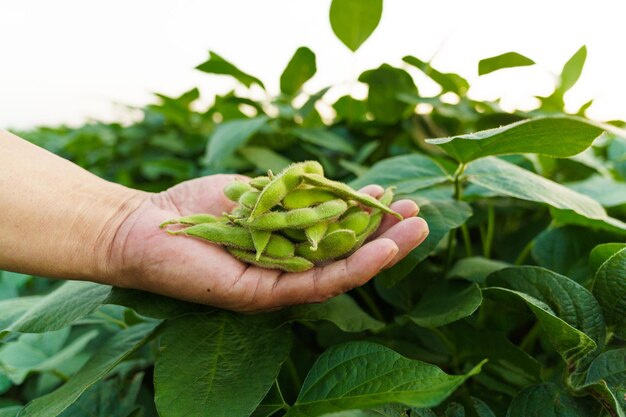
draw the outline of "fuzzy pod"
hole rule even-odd
[[[310,244],[310,248],[312,251],[316,251],[319,243],[322,240],[326,233],[328,228],[328,223],[324,222],[321,222],[304,229],[304,231],[307,239]]]
[[[297,209],[281,212],[276,211],[263,214],[253,219],[241,220],[237,220],[236,223],[249,228],[264,230],[280,230],[289,228],[298,229],[304,229],[320,222],[326,222],[337,218],[346,211],[348,207],[346,202],[340,199],[337,199],[326,202],[314,207]]]
[[[256,253],[256,260],[259,260],[260,256],[262,255],[268,244],[272,235],[270,231],[265,231],[250,229],[250,233]]]
[[[246,263],[269,269],[277,269],[289,272],[303,272],[314,267],[314,264],[310,261],[304,258],[298,256],[294,256],[287,258],[277,258],[265,255],[260,256],[257,260],[255,253],[235,248],[226,248],[236,258]]]
[[[390,209],[389,207],[373,197],[367,194],[356,191],[346,184],[328,179],[321,175],[313,173],[305,173],[303,176],[305,182],[314,186],[324,188],[329,190],[338,196],[346,200],[354,200],[369,207],[376,208],[392,215],[401,220],[403,219],[402,215]]]
[[[344,214],[338,222],[331,224],[331,227],[329,228],[329,232],[341,229],[348,229],[354,231],[357,236],[363,232],[368,226],[370,219],[370,215],[363,210],[359,209],[359,210]]]
[[[251,190],[251,186],[247,183],[238,180],[234,180],[226,185],[223,191],[227,198],[232,201],[237,202],[242,195],[246,192]]]
[[[300,244],[296,249],[296,255],[309,260],[316,264],[341,257],[353,250],[354,247],[357,242],[356,234],[351,230],[345,229],[341,229],[327,234],[318,244],[317,250],[312,250],[308,244]]]
[[[374,233],[375,233],[379,226],[382,220],[384,213],[378,209],[373,209],[369,216],[369,220],[367,226],[361,233],[357,235],[357,243],[355,246],[355,248],[362,246],[366,239]],[[393,192],[394,188],[391,187],[386,189],[384,193],[381,197],[379,201],[383,204],[388,205],[392,202],[394,194]]]
[[[249,183],[252,187],[258,190],[262,190],[270,183],[271,179],[267,176],[259,176],[251,179]]]
[[[250,216],[250,221],[261,215],[268,212],[275,206],[279,204],[289,193],[297,188],[302,181],[303,174],[315,174],[323,176],[323,168],[317,161],[307,161],[306,162],[296,163],[289,166],[271,180],[263,189],[254,207]]]
[[[292,241],[299,242],[305,242],[308,240],[306,235],[303,229],[296,229],[286,228],[288,229],[284,229],[280,230],[280,232]]]
[[[332,200],[337,198],[337,196],[328,190],[317,188],[298,188],[286,195],[282,202],[283,207],[290,210],[295,209],[309,207]]]
[[[195,225],[205,223],[225,222],[228,220],[222,216],[220,217],[209,214],[194,214],[192,215],[169,220],[162,223],[159,227],[162,228],[168,225],[175,224],[191,225]]]
[[[243,193],[238,200],[238,203],[243,207],[247,209],[252,210],[258,199],[260,194],[260,191],[256,190],[251,190]]]
[[[206,223],[197,225],[178,231],[168,231],[172,234],[182,234],[199,238],[228,247],[236,248],[249,251],[256,251],[250,230],[244,228],[222,223]],[[294,255],[295,245],[287,239],[278,235],[271,235],[264,252],[269,256],[280,258],[286,258]]]

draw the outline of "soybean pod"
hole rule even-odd
[[[210,214],[195,214],[191,215],[169,220],[162,223],[159,227],[162,228],[168,225],[174,224],[193,225],[205,223],[224,222],[227,220],[222,217],[218,217]]]
[[[356,236],[353,231],[345,229],[340,229],[326,235],[318,244],[317,250],[312,250],[308,244],[300,244],[296,249],[296,255],[303,257],[315,263],[336,259],[350,252],[354,247],[357,242]]]
[[[337,199],[326,202],[314,207],[291,210],[282,212],[276,211],[263,214],[253,219],[242,220],[236,220],[236,223],[249,228],[264,230],[277,230],[289,228],[298,229],[304,229],[320,222],[327,221],[337,218],[348,209],[347,202]]]
[[[279,269],[288,272],[303,272],[314,267],[314,264],[310,261],[304,258],[298,256],[294,256],[287,258],[277,258],[265,255],[260,256],[257,260],[255,253],[235,248],[226,248],[230,253],[238,259],[244,262],[269,269]]]

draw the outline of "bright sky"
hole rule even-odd
[[[460,73],[474,83],[469,93],[476,98],[502,98],[506,106],[529,106],[532,96],[549,93],[554,74],[582,44],[588,47],[587,65],[579,82],[565,99],[572,110],[592,98],[596,99],[588,114],[597,119],[626,118],[624,70],[626,66],[624,20],[626,5],[623,1],[533,0],[510,2],[499,0],[439,0],[435,1],[385,0],[382,21],[372,36],[354,55],[333,36],[328,20],[329,0],[118,0],[96,1],[72,0],[20,0],[0,2],[0,128],[27,128],[35,125],[78,124],[90,118],[102,120],[119,120],[125,113],[122,105],[141,106],[154,101],[153,92],[176,95],[196,85],[207,103],[213,94],[227,92],[234,85],[228,78],[208,75],[192,69],[208,57],[208,50],[213,50],[246,71],[262,79],[271,92],[277,92],[279,75],[297,47],[305,44],[316,52],[318,60],[318,74],[304,89],[314,91],[327,85],[342,84],[341,90],[361,91],[353,81],[362,70],[375,67],[384,62],[399,66],[404,55],[414,55],[424,59],[434,58],[433,64],[441,70]],[[477,64],[480,59],[512,50],[527,55],[540,65],[508,70],[477,78]],[[430,87],[426,84],[421,92],[428,93]]]

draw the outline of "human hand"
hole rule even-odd
[[[365,283],[383,269],[394,265],[425,239],[428,233],[428,226],[424,220],[415,216],[418,212],[418,206],[411,200],[401,200],[392,204],[391,208],[406,217],[401,221],[389,215],[385,216],[378,231],[371,240],[349,257],[299,273],[289,273],[257,267],[240,262],[220,246],[183,236],[177,237],[169,235],[157,226],[167,220],[196,213],[207,213],[218,215],[231,210],[236,205],[222,194],[224,186],[240,175],[213,175],[184,182],[160,194],[144,194],[142,203],[123,220],[108,248],[108,268],[103,273],[108,277],[106,281],[118,286],[139,289],[240,312],[260,312],[300,303],[320,302]],[[384,192],[380,186],[371,185],[360,190],[378,198]]]

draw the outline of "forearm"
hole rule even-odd
[[[50,277],[99,280],[103,270],[107,268],[108,255],[107,250],[120,224],[145,199],[145,194],[101,179],[76,165],[9,133],[0,131],[0,269],[11,270]]]

